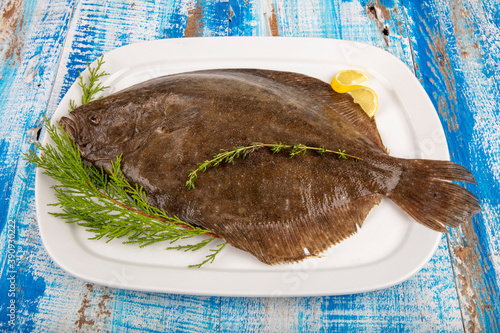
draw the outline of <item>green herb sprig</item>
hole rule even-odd
[[[43,173],[56,180],[57,184],[53,186],[58,202],[50,205],[60,207],[61,211],[49,213],[70,223],[75,223],[86,228],[87,231],[94,233],[93,239],[107,239],[108,242],[114,239],[126,238],[123,243],[136,243],[141,247],[160,242],[168,242],[172,244],[181,240],[193,239],[194,243],[168,247],[166,248],[181,251],[197,251],[211,244],[217,244],[201,263],[189,267],[199,267],[212,262],[225,246],[226,242],[220,242],[217,237],[208,230],[191,225],[174,216],[168,216],[166,212],[148,204],[146,195],[142,187],[130,184],[124,177],[120,170],[121,156],[118,156],[108,173],[89,164],[83,162],[78,148],[59,124],[50,125],[50,120],[44,117],[45,126],[47,133],[54,143],[53,145],[42,145],[39,141],[25,156],[26,160],[44,170]],[[97,93],[105,89],[98,80],[108,73],[99,70],[104,62],[100,57],[95,68],[88,66],[89,72],[88,85],[83,83],[83,77],[78,77],[82,91],[82,104],[91,101]],[[70,105],[71,111],[77,106],[71,101]]]
[[[222,149],[220,153],[214,154],[212,159],[199,163],[197,168],[190,171],[186,185],[188,189],[195,189],[195,182],[198,177],[198,172],[204,172],[209,168],[218,166],[222,163],[233,164],[235,159],[240,158],[245,159],[248,154],[258,149],[267,147],[275,154],[280,152],[283,150],[289,150],[288,154],[290,158],[298,157],[298,156],[303,155],[308,151],[314,151],[321,155],[327,153],[336,154],[339,158],[344,159],[352,158],[356,161],[361,160],[361,158],[345,153],[345,150],[338,149],[337,151],[332,150],[321,147],[312,147],[301,144],[291,144],[275,143],[271,144],[267,143],[255,142],[248,146],[238,146],[229,151]]]
[[[81,104],[82,105],[86,104],[91,101],[95,99],[95,96],[100,92],[102,92],[110,86],[103,86],[99,80],[103,77],[109,75],[109,73],[100,70],[105,61],[102,55],[101,58],[97,59],[96,67],[92,68],[87,62],[87,68],[89,72],[88,80],[88,84],[84,82],[84,79],[80,71],[78,79],[78,84],[82,91]],[[70,111],[74,110],[77,106],[75,100],[70,100]]]

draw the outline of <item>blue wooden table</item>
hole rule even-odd
[[[216,331],[239,332],[253,331],[278,332],[311,331],[498,332],[500,328],[500,85],[500,0],[415,1],[313,0],[295,1],[283,0],[0,0],[0,331],[4,332],[111,332]],[[481,199],[483,211],[474,217],[471,223],[442,236],[437,252],[423,269],[409,280],[388,289],[367,293],[343,296],[272,298],[214,297],[152,293],[115,289],[87,283],[71,276],[53,263],[43,246],[39,235],[34,204],[34,168],[22,158],[38,138],[42,115],[53,113],[59,102],[86,63],[115,48],[139,41],[198,36],[292,36],[333,38],[364,42],[386,50],[404,62],[421,82],[435,106],[446,134],[451,159],[469,168],[475,175],[478,185],[467,187]]]

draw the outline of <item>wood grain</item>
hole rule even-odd
[[[407,8],[415,23],[409,26],[415,39],[413,47],[418,76],[431,97],[441,117],[446,133],[452,159],[472,170],[479,185],[468,188],[482,200],[483,212],[475,217],[471,224],[464,225],[461,229],[452,231],[448,238],[466,330],[474,331],[498,331],[500,319],[499,278],[499,234],[498,193],[499,175],[496,167],[499,161],[498,136],[498,83],[499,72],[491,69],[485,64],[498,63],[499,53],[495,44],[500,38],[498,27],[494,24],[489,12],[480,1],[469,2],[455,1],[446,5],[439,3],[426,3],[414,8]],[[443,9],[438,13],[427,10],[428,6],[439,6]]]
[[[155,1],[49,0],[25,1],[3,1],[0,8],[0,75],[0,247],[2,255],[0,281],[0,331],[82,332],[237,331],[289,332],[300,331],[385,331],[420,332],[499,331],[500,239],[499,176],[500,134],[498,109],[499,101],[499,1],[451,1],[429,0],[421,3],[401,1],[323,0],[294,1],[276,0],[162,0]],[[417,75],[439,112],[452,158],[474,171],[479,186],[467,187],[482,199],[483,212],[470,224],[443,237],[436,254],[420,272],[407,281],[385,290],[339,297],[264,298],[208,297],[138,292],[97,286],[74,278],[55,265],[43,247],[39,236],[34,205],[34,169],[21,158],[38,136],[41,115],[46,112],[51,115],[80,70],[102,54],[123,45],[148,40],[196,36],[298,36],[336,38],[364,42],[384,49],[399,58]],[[283,284],[299,284],[308,277],[306,271],[283,275]],[[15,325],[9,325],[9,304],[15,299]],[[15,264],[11,270],[8,254],[10,245],[14,246]],[[11,276],[15,277],[15,297],[8,296]],[[116,279],[128,279],[126,272],[117,272]]]

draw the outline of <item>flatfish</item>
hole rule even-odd
[[[79,107],[59,121],[79,147],[82,157],[98,167],[108,168],[118,155],[122,155],[121,170],[128,181],[143,187],[148,196],[149,203],[189,223],[208,229],[235,247],[247,251],[266,264],[294,262],[318,254],[357,232],[371,209],[386,196],[418,222],[437,231],[445,231],[447,227],[456,227],[480,211],[479,199],[454,181],[474,183],[474,177],[466,168],[449,161],[391,158],[384,146],[373,118],[369,118],[348,94],[337,94],[325,82],[305,75],[288,72],[253,69],[215,69],[168,75],[147,81]],[[189,171],[221,150],[254,143],[299,143],[309,146],[343,151],[359,158],[342,159],[335,155],[308,153],[294,159],[283,153],[274,154],[268,149],[255,150],[244,159],[230,165],[223,164],[199,175],[195,189],[190,190],[185,186]]]

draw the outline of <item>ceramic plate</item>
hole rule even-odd
[[[55,208],[46,205],[57,201],[50,187],[55,182],[37,170],[36,187],[36,203],[40,232],[45,247],[56,263],[73,275],[87,281],[112,287],[149,291],[201,295],[253,296],[300,296],[349,294],[385,288],[403,281],[415,274],[432,257],[441,235],[418,224],[387,199],[371,211],[363,226],[357,234],[325,252],[321,257],[308,259],[300,263],[269,267],[244,252],[228,246],[220,253],[215,262],[200,269],[186,268],[190,264],[200,263],[206,253],[185,253],[165,250],[166,243],[143,248],[133,245],[123,245],[119,240],[111,242],[88,240],[91,235],[80,226],[65,223],[47,213]],[[354,42],[326,39],[302,38],[286,38],[238,37],[234,38],[201,38],[161,40],[130,45],[112,51],[104,55],[104,68],[110,75],[105,78],[104,84],[110,86],[108,94],[153,77],[174,73],[209,68],[256,68],[292,71],[307,74],[328,82],[341,69],[360,69],[372,78],[367,84],[377,92],[380,104],[376,119],[383,141],[393,156],[412,158],[449,159],[445,138],[438,116],[428,96],[407,66],[390,54],[378,48]],[[75,83],[68,91],[53,116],[54,121],[67,113],[70,99],[79,100],[81,90]],[[46,135],[42,144],[50,143]]]

